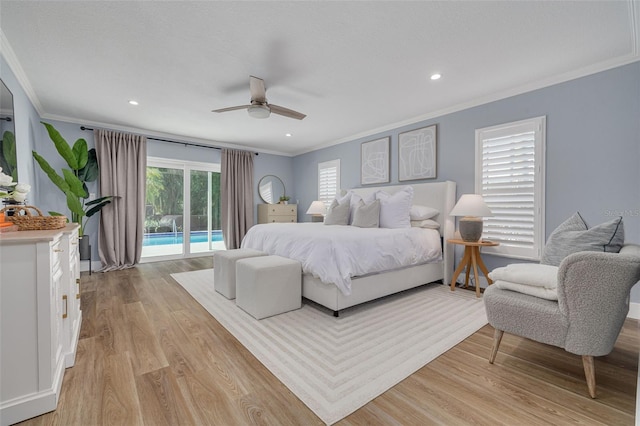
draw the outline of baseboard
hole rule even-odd
[[[627,316],[629,318],[636,319],[640,319],[640,303],[632,302],[631,301],[629,309],[629,312]]]

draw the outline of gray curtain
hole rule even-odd
[[[118,197],[101,210],[99,233],[99,254],[104,272],[129,268],[138,263],[141,257],[145,210],[146,172],[146,137],[132,134],[127,134],[99,129],[95,129],[94,136],[100,172],[100,196],[112,195]]]
[[[239,248],[243,238],[250,227],[254,225],[253,178],[253,153],[245,151],[226,149],[222,149],[221,162],[221,217],[223,238],[227,249],[234,249]]]

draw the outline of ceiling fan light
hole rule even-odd
[[[259,119],[267,118],[270,116],[270,112],[271,112],[269,107],[265,105],[250,105],[247,110],[249,115],[254,118],[261,118]]]

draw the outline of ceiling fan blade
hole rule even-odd
[[[230,107],[214,110],[211,111],[219,113],[236,110],[242,109],[246,109],[251,105],[241,105],[243,106],[238,106]]]
[[[276,105],[272,104],[268,104],[270,109],[272,113],[281,115],[287,117],[300,120],[305,119],[306,115],[296,111]]]
[[[266,101],[266,91],[264,81],[258,77],[250,76],[250,84],[251,100],[252,102],[265,103]]]

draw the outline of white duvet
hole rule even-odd
[[[439,231],[415,227],[398,229],[376,228],[362,228],[351,226],[327,225],[320,223],[271,223],[252,226],[241,243],[241,248],[250,248],[300,261],[304,273],[310,273],[325,283],[333,283],[346,295],[351,294],[351,278],[358,276],[442,260],[442,254]]]

